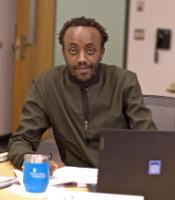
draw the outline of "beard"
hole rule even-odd
[[[90,63],[85,63],[81,62],[83,63],[79,63],[76,65],[68,65],[70,78],[75,82],[81,85],[85,85],[87,86],[92,84],[97,78],[99,69],[98,65],[100,64],[96,63],[98,64]],[[89,76],[88,78],[85,78],[85,80],[82,79],[83,75],[84,77]],[[91,74],[88,74],[89,73]]]

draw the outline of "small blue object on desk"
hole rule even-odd
[[[24,157],[24,166],[23,181],[25,188],[27,192],[39,193],[44,192],[46,191],[49,181],[49,175],[50,177],[49,168],[49,157],[48,155],[34,154],[25,154]]]

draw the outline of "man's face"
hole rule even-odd
[[[85,82],[91,78],[96,72],[98,65],[102,58],[104,53],[104,48],[102,48],[101,42],[101,36],[98,30],[92,27],[76,26],[78,27],[71,27],[66,30],[64,37],[64,43],[62,51],[70,72],[75,78],[81,81]]]

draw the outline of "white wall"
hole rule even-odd
[[[169,96],[175,96],[175,94],[167,92],[166,89],[173,83],[175,83],[175,19],[175,0],[155,0],[151,1],[147,0],[130,0],[130,12],[129,23],[128,50],[127,67],[133,71],[137,73],[142,89],[143,93],[148,94],[153,94]],[[159,50],[159,62],[157,63],[154,62],[154,57],[156,41],[156,32],[157,28],[172,29],[172,33],[171,50]],[[144,29],[144,40],[134,40],[134,33],[135,29]],[[144,6],[142,12],[137,11],[138,2],[142,2]]]
[[[56,17],[56,31],[55,36],[59,32],[64,22],[69,19],[73,17],[84,16],[94,18],[100,22],[106,28],[109,35],[109,40],[107,44],[106,49],[105,55],[103,61],[104,62],[121,66],[123,66],[123,56],[124,40],[124,36],[125,8],[126,0],[72,0],[74,1],[66,0],[57,0]],[[60,46],[55,38],[55,53],[54,55],[55,65],[63,64],[64,60],[61,53]]]
[[[12,124],[12,105],[13,85],[13,81],[14,55],[12,51],[12,43],[14,43],[15,35],[15,31],[16,9],[16,1],[14,0],[0,0],[0,16],[1,14],[0,21],[0,40],[2,44],[2,46],[0,49],[0,135],[3,135],[7,133],[11,132]]]

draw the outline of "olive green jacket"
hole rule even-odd
[[[71,80],[66,66],[55,67],[39,76],[34,79],[32,83],[21,114],[19,127],[14,135],[9,139],[9,158],[16,167],[20,167],[23,161],[23,155],[26,153],[35,151],[37,149],[42,133],[47,129],[52,127],[55,139],[63,162],[67,165],[93,167],[97,167],[98,155],[98,148],[99,132],[101,128],[118,128],[151,129],[155,129],[150,110],[145,107],[143,102],[141,89],[136,76],[133,72],[119,68],[119,67],[100,64],[99,69],[99,80],[88,87],[88,89],[76,83]]]

